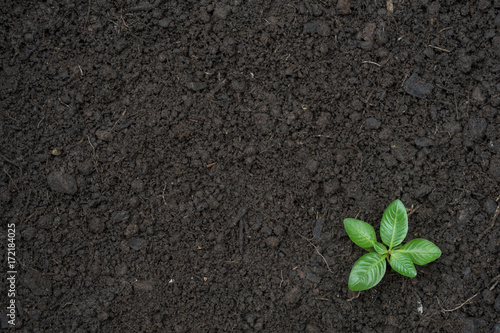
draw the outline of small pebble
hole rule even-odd
[[[487,213],[491,215],[493,215],[495,212],[498,206],[496,202],[494,200],[488,199],[484,204],[484,208]]]
[[[104,130],[97,130],[96,133],[97,138],[104,141],[112,141],[113,139],[113,135],[110,131]]]
[[[129,224],[125,230],[124,235],[128,238],[129,238],[137,233],[139,228],[137,224]]]
[[[62,193],[71,194],[75,194],[77,191],[77,186],[75,178],[68,174],[58,171],[53,171],[48,175],[47,180],[49,187],[54,191]]]
[[[336,7],[340,14],[346,15],[350,13],[351,11],[351,7],[350,0],[338,0],[337,5]]]
[[[419,147],[425,147],[434,146],[435,144],[435,142],[430,139],[429,139],[425,137],[423,137],[415,139],[415,145]]]
[[[475,87],[473,91],[472,92],[472,96],[471,96],[473,100],[479,103],[484,103],[486,99],[480,87]]]
[[[318,31],[319,25],[320,24],[316,21],[312,22],[311,22],[304,25],[303,34],[312,34]]]
[[[315,325],[311,324],[307,324],[306,329],[306,333],[321,333],[321,330]]]
[[[167,28],[170,24],[171,23],[171,19],[167,18],[165,18],[163,19],[158,22],[159,26],[163,28]]]
[[[306,277],[306,279],[314,283],[319,284],[321,281],[321,277],[320,277],[315,274],[311,272],[307,272]]]
[[[77,167],[80,172],[84,175],[88,175],[91,174],[94,169],[94,165],[92,161],[91,159],[87,160],[78,164]]]
[[[497,157],[497,158],[492,159],[492,160],[490,163],[489,171],[488,171],[491,177],[492,176],[496,181],[500,181],[500,158]]]
[[[449,122],[443,124],[443,129],[450,134],[453,134],[458,132],[461,131],[461,125],[457,122]]]
[[[98,320],[100,321],[104,321],[108,319],[109,318],[109,314],[106,312],[99,312],[98,316],[97,317]]]
[[[331,35],[331,30],[329,26],[326,22],[321,22],[319,25],[318,29],[318,33],[320,36],[327,37]]]
[[[134,250],[138,251],[145,248],[147,246],[147,242],[145,239],[139,238],[131,238],[128,242],[129,247],[133,249]]]
[[[299,300],[301,293],[301,291],[299,287],[298,286],[294,286],[285,294],[284,299],[285,303],[288,304],[294,304]]]
[[[378,129],[381,125],[380,121],[372,117],[368,118],[367,118],[364,123],[366,128],[371,129]]]
[[[322,218],[320,218],[316,220],[316,222],[315,226],[313,230],[313,237],[317,239],[318,241],[321,237],[321,233],[324,226],[324,224],[325,220]]]
[[[484,135],[487,127],[487,123],[485,119],[482,118],[478,119],[471,119],[473,118],[469,119],[469,131],[473,138],[479,139],[480,138]]]
[[[404,86],[405,91],[411,95],[418,98],[424,98],[428,96],[432,91],[433,89],[433,85],[422,80],[421,80],[417,74],[413,74],[405,81]]]
[[[430,193],[433,189],[434,188],[428,185],[424,185],[418,189],[415,193],[415,197],[417,198],[421,198],[425,196]]]
[[[153,289],[153,282],[150,280],[146,280],[144,281],[137,281],[133,286],[135,291],[146,292],[152,291]]]
[[[266,245],[272,248],[274,248],[278,247],[279,243],[279,239],[276,237],[272,236],[267,238],[266,237],[265,243],[266,241]]]
[[[94,233],[99,233],[103,231],[105,226],[105,223],[100,219],[96,217],[95,217],[91,219],[89,223],[89,229]]]
[[[135,192],[141,192],[143,189],[144,185],[143,181],[139,179],[136,179],[131,182],[131,189]]]
[[[314,173],[316,172],[319,166],[319,162],[313,159],[311,159],[307,161],[305,167],[309,172]]]
[[[121,211],[116,213],[115,213],[112,218],[112,222],[117,223],[121,222],[126,221],[128,220],[130,216],[128,212],[129,211]]]
[[[208,85],[204,82],[188,82],[186,86],[193,91],[198,92],[196,91],[200,91],[206,88],[207,86]]]
[[[471,69],[473,64],[473,58],[464,54],[463,54],[458,56],[457,66],[462,72],[466,73],[470,72]]]
[[[213,14],[214,17],[223,20],[225,20],[230,12],[232,8],[231,6],[227,5],[218,4]]]

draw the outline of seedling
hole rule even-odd
[[[426,239],[414,239],[404,245],[400,245],[407,235],[408,229],[408,220],[407,211],[401,200],[396,200],[388,206],[383,215],[380,230],[380,235],[383,243],[377,242],[376,234],[374,228],[367,223],[356,219],[348,218],[344,220],[344,225],[348,235],[355,244],[370,252],[356,261],[350,273],[348,284],[349,289],[356,291],[366,290],[372,288],[380,282],[386,271],[386,260],[395,271],[405,276],[415,277],[417,273],[414,264],[424,265],[433,261],[441,256],[441,251],[436,245]]]

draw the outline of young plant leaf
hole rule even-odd
[[[424,239],[415,239],[405,244],[395,252],[405,253],[412,261],[414,263],[418,265],[424,265],[431,262],[435,260],[441,256],[441,251],[436,245],[429,241]]]
[[[403,241],[407,234],[408,228],[408,219],[406,210],[403,204],[400,200],[395,200],[388,206],[384,213],[382,218],[380,232],[382,241],[389,247],[389,250],[398,245]]]
[[[377,253],[369,253],[364,255],[356,261],[350,273],[348,285],[349,289],[356,291],[366,290],[373,287],[379,283],[385,274],[386,270],[386,263],[385,259],[388,255],[381,255]]]
[[[398,251],[394,251],[390,257],[389,263],[394,270],[401,274],[405,276],[412,277],[416,277],[417,273],[416,269],[412,261],[409,256],[404,253]]]
[[[344,219],[345,230],[352,241],[357,245],[368,251],[373,247],[376,242],[376,235],[375,231],[373,227],[367,223],[362,221],[350,218]]]
[[[387,252],[387,248],[383,244],[376,242],[374,245],[374,250],[378,253],[382,255],[386,254]]]

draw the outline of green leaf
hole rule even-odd
[[[424,239],[415,239],[403,245],[397,252],[405,253],[412,261],[414,263],[418,265],[424,265],[431,262],[435,260],[441,256],[441,251],[436,245],[429,241]]]
[[[383,244],[376,242],[374,245],[374,250],[378,253],[382,255],[386,254],[387,252],[387,248]]]
[[[412,261],[408,255],[399,251],[396,251],[391,254],[390,258],[389,263],[394,270],[401,274],[405,276],[412,277],[416,277],[417,273],[416,269]]]
[[[367,223],[362,221],[350,218],[344,219],[344,226],[347,233],[351,240],[357,245],[364,249],[369,251],[373,246],[376,241],[376,235],[375,231],[373,227]]]
[[[385,259],[388,255],[381,255],[377,253],[368,253],[359,258],[354,265],[350,273],[348,285],[349,289],[356,291],[360,291],[370,289],[379,283],[383,277],[386,271],[386,264]]]
[[[382,241],[389,247],[389,250],[398,245],[403,241],[407,234],[408,228],[408,219],[406,210],[403,204],[400,200],[396,200],[391,203],[385,211],[382,218],[380,232]]]

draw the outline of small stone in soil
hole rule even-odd
[[[495,179],[496,181],[500,181],[500,158],[496,157],[498,158],[494,158],[490,163],[489,171],[488,171],[491,177]]]
[[[158,22],[159,26],[163,28],[167,28],[170,24],[171,20],[167,18],[165,18],[163,19]]]
[[[144,185],[142,180],[138,179],[136,179],[131,182],[131,188],[134,192],[138,192],[142,191]]]
[[[313,159],[307,160],[305,168],[310,172],[313,173],[317,171],[319,164],[319,162]]]
[[[127,221],[128,220],[130,216],[128,212],[129,211],[121,211],[116,213],[115,213],[112,218],[112,222],[116,223],[119,222]]]
[[[95,217],[91,219],[89,223],[89,230],[95,233],[99,233],[103,231],[104,229],[105,224],[99,218]]]
[[[96,137],[101,140],[106,141],[112,141],[113,139],[113,135],[110,131],[104,130],[97,130],[96,133]]]
[[[417,138],[415,141],[415,145],[418,147],[425,147],[434,146],[435,144],[435,142],[430,139],[429,139],[425,137],[420,137],[422,138]]]
[[[458,67],[462,72],[467,73],[471,70],[473,62],[473,61],[472,57],[463,54],[458,56],[458,60],[457,63]]]
[[[321,277],[320,277],[315,274],[311,272],[307,272],[306,276],[307,280],[308,280],[314,283],[319,284],[321,281]]]
[[[338,0],[337,5],[336,7],[340,14],[341,14],[345,15],[350,13],[351,7],[350,0]]]
[[[216,9],[214,11],[213,15],[214,17],[222,20],[226,19],[228,15],[232,8],[231,6],[227,5],[217,5]]]
[[[346,195],[348,198],[352,198],[359,201],[360,200],[362,199],[363,195],[363,193],[359,185],[357,184],[349,184],[346,189]]]
[[[276,248],[279,244],[279,239],[276,237],[273,236],[266,238],[265,243],[266,241],[266,245],[272,248]]]
[[[485,202],[484,207],[485,210],[488,214],[493,215],[498,207],[495,201],[490,199]]]
[[[472,117],[469,121],[469,130],[473,138],[481,138],[484,134],[486,130],[487,126],[487,124],[486,120],[482,118],[478,119],[472,119]]]
[[[427,83],[420,79],[418,75],[417,74],[413,74],[405,81],[404,86],[405,91],[411,95],[418,98],[424,98],[429,95],[432,91],[433,89],[433,85],[429,83]]]
[[[200,91],[206,88],[207,86],[208,85],[204,82],[190,82],[185,86],[190,89],[194,91],[195,92]]]
[[[306,327],[306,333],[320,333],[321,331],[317,326],[312,324],[308,324]]]
[[[106,312],[99,312],[98,316],[97,317],[99,321],[104,321],[108,319],[109,318],[109,314]]]
[[[453,134],[460,131],[461,129],[461,125],[457,122],[449,122],[443,124],[443,129],[450,134]]]
[[[472,99],[477,102],[480,103],[484,103],[486,99],[480,87],[475,87],[472,93]]]
[[[327,37],[331,35],[331,30],[329,26],[326,22],[322,22],[319,24],[318,31],[319,35],[325,37]]]
[[[421,198],[428,194],[432,191],[433,187],[432,187],[428,185],[424,185],[418,189],[415,193],[415,197],[417,198]]]
[[[308,23],[307,23],[304,25],[303,34],[311,34],[317,32],[319,25],[320,24],[316,21]]]
[[[301,291],[299,287],[298,286],[294,286],[285,294],[284,299],[285,303],[288,304],[292,304],[296,303],[299,299],[301,294]]]
[[[80,172],[84,175],[88,175],[92,173],[93,169],[93,163],[91,159],[87,160],[78,164],[77,167]]]
[[[133,285],[135,291],[142,291],[140,292],[152,291],[153,289],[153,282],[150,280],[147,280],[143,281],[138,281]]]
[[[134,250],[138,251],[146,247],[147,243],[148,242],[144,239],[140,238],[131,238],[128,242],[129,247],[133,249]]]
[[[58,171],[53,171],[48,175],[47,179],[49,187],[54,191],[62,193],[71,194],[75,194],[77,191],[77,185],[75,179],[71,175]]]
[[[373,47],[373,42],[371,41],[362,41],[364,42],[360,42],[360,48],[364,50],[371,50]]]
[[[318,218],[316,222],[316,224],[313,230],[313,237],[319,240],[321,236],[322,228],[323,230],[325,220],[322,218]]]
[[[124,233],[124,235],[128,238],[129,238],[137,233],[139,228],[138,228],[137,224],[132,224],[128,225]]]
[[[365,121],[365,127],[369,129],[378,129],[380,127],[381,123],[376,119],[372,117],[371,118],[367,118]]]

